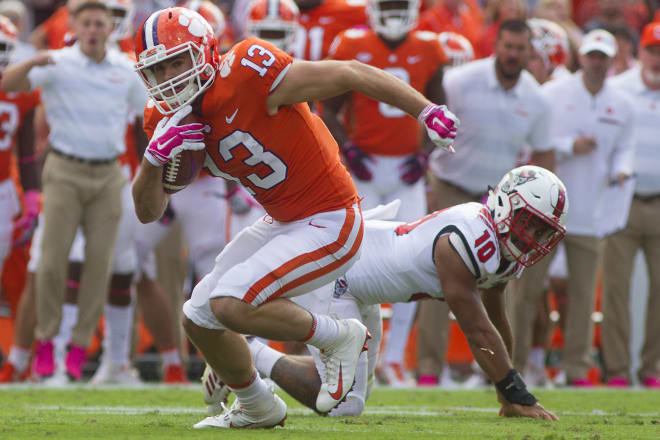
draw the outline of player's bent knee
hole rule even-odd
[[[202,330],[204,329],[196,324],[184,314],[182,313],[181,323],[184,330],[190,339],[194,340],[195,336],[199,334]]]
[[[248,318],[247,314],[253,307],[236,298],[227,296],[210,298],[211,310],[218,321],[223,325],[232,330],[240,332],[245,325]]]

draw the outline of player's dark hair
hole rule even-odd
[[[518,34],[520,33],[527,32],[531,39],[531,30],[525,20],[517,19],[509,19],[511,20],[506,20],[501,23],[497,35],[497,39],[499,40],[501,36],[502,32],[507,31]]]

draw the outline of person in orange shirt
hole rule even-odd
[[[22,246],[28,243],[36,226],[40,202],[39,180],[36,154],[34,148],[33,124],[35,108],[40,101],[39,91],[24,93],[8,93],[0,91],[0,216],[0,269],[4,267],[5,259],[14,247]],[[26,373],[29,361],[30,350],[17,351],[13,346],[8,358],[0,371],[0,382],[6,382]],[[8,18],[0,15],[0,69],[4,70],[12,56],[17,39],[17,30]],[[23,203],[21,207],[15,182],[12,176],[12,168],[16,164],[12,153],[15,148],[23,192]],[[6,291],[12,307],[12,314],[15,318],[20,303],[19,296]]]
[[[246,28],[246,35],[262,39],[271,43],[285,52],[292,54],[296,48],[295,43],[300,31],[304,32],[298,23],[300,15],[300,11],[293,0],[255,0],[250,5],[248,9]]]
[[[242,183],[269,214],[239,234],[217,257],[214,269],[195,287],[191,299],[184,304],[184,330],[212,368],[237,396],[236,404],[222,415],[205,419],[195,427],[271,427],[285,423],[287,405],[272,392],[255,371],[243,333],[275,340],[302,340],[324,351],[326,373],[315,405],[320,412],[327,412],[341,401],[352,385],[356,364],[368,336],[366,328],[356,320],[339,320],[309,312],[285,299],[311,291],[344,273],[358,258],[364,228],[355,187],[339,159],[337,145],[320,118],[312,114],[306,102],[326,98],[354,89],[420,117],[437,143],[448,149],[455,137],[457,121],[449,111],[432,103],[405,83],[380,70],[355,62],[325,61],[321,63],[298,61],[269,43],[252,37],[240,42],[219,60],[216,41],[209,24],[198,14],[182,8],[171,8],[151,14],[136,35],[137,70],[142,76],[152,100],[145,110],[145,128],[151,139],[132,190],[138,217],[144,223],[159,219],[169,199],[162,186],[163,165],[181,151],[206,149],[205,167],[216,176]],[[198,123],[183,119],[193,112]]]
[[[66,46],[65,37],[67,34],[71,35],[71,30],[70,13],[75,10],[84,0],[67,0],[66,5],[62,6],[55,11],[55,13],[35,29],[30,35],[29,42],[37,49],[60,49]]]
[[[293,53],[293,57],[313,61],[324,59],[327,55],[331,44],[336,35],[347,29],[358,26],[366,27],[367,20],[365,10],[365,0],[295,0],[301,12],[299,22],[301,26],[296,41],[296,47]]]
[[[433,7],[422,13],[419,20],[418,29],[432,31],[438,33],[446,31],[455,32],[462,35],[468,39],[473,47],[478,43],[480,37],[483,20],[483,15],[480,6],[473,0],[444,0],[439,2]]]
[[[353,91],[325,101],[323,107],[323,119],[340,146],[362,200],[362,205],[366,210],[399,198],[403,206],[396,220],[411,221],[427,214],[423,176],[433,144],[429,139],[422,140],[420,123],[408,117],[404,111]],[[417,24],[419,0],[367,0],[367,7],[370,29],[350,29],[339,34],[331,46],[329,58],[339,60],[356,60],[381,69],[409,84],[433,102],[444,102],[442,75],[447,59],[437,34],[426,31],[413,31]],[[393,305],[393,312],[382,364],[377,371],[380,380],[394,386],[405,386],[409,381],[404,374],[403,361],[405,349],[416,310],[416,303],[398,303]]]
[[[482,58],[492,55],[494,50],[494,44],[498,34],[500,23],[507,20],[514,19],[526,20],[525,4],[523,0],[490,0],[487,5],[485,12],[486,26],[483,30],[480,38],[475,48],[478,57]]]

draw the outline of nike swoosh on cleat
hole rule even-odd
[[[335,400],[339,400],[342,398],[343,386],[343,381],[342,366],[340,362],[339,372],[339,376],[338,385],[336,392],[328,394]]]

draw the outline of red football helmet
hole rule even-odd
[[[447,31],[439,34],[439,40],[446,56],[449,58],[450,62],[449,67],[455,67],[475,59],[473,47],[469,40],[462,35],[454,32]]]
[[[248,20],[246,24],[246,30],[247,34],[270,42],[283,51],[291,53],[295,42],[298,25],[299,10],[296,4],[290,0],[255,0],[250,4],[248,12]]]
[[[536,18],[531,18],[527,22],[532,32],[532,37],[531,41],[534,48],[543,60],[545,64],[550,70],[566,63],[569,51],[568,37],[566,31],[558,24],[549,20]]]
[[[190,103],[213,83],[219,60],[218,45],[213,30],[209,24],[199,13],[186,8],[174,7],[154,12],[141,26],[136,36],[136,68],[147,88],[147,92],[161,113],[169,114]],[[182,54],[188,54],[192,61],[192,68],[158,84],[153,68],[160,62],[176,57]]]
[[[226,28],[226,20],[222,10],[209,0],[190,0],[181,5],[184,7],[197,12],[210,24],[215,34],[216,38],[223,34]]]
[[[7,17],[0,15],[0,68],[5,68],[9,63],[15,47],[17,39],[17,29]]]
[[[132,23],[135,10],[133,6],[133,0],[105,0],[106,5],[108,6],[112,13],[114,24],[114,29],[110,37],[111,41],[117,41],[131,36],[132,28]]]

